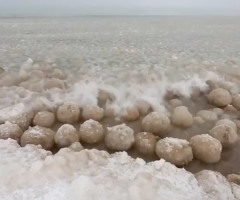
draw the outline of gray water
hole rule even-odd
[[[78,18],[0,18],[0,65],[4,67],[13,69],[20,66],[28,58],[39,61],[48,61],[55,62],[63,68],[77,71],[80,69],[89,71],[98,68],[103,72],[105,68],[109,74],[112,70],[114,73],[126,70],[138,70],[142,68],[148,68],[152,67],[165,72],[172,72],[172,70],[179,75],[183,73],[218,67],[226,68],[231,67],[235,68],[239,65],[240,55],[240,17],[82,17]]]

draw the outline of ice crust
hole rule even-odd
[[[75,152],[67,148],[63,148],[55,155],[36,146],[28,145],[24,147],[20,147],[14,140],[9,139],[7,140],[0,140],[0,199],[3,200],[56,200],[75,200],[79,199],[90,200],[121,200],[128,199],[151,200],[159,199],[164,200],[218,200],[226,198],[229,200],[236,200],[240,197],[235,197],[239,192],[239,186],[233,185],[234,191],[231,190],[231,186],[222,175],[216,172],[208,171],[203,171],[202,174],[206,178],[201,180],[201,174],[197,176],[198,181],[194,175],[183,169],[176,168],[175,166],[162,160],[146,163],[141,158],[134,159],[128,156],[126,152],[115,153],[111,155],[104,151],[92,150],[83,150],[79,152]]]

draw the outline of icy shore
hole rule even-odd
[[[84,150],[75,152],[67,148],[61,149],[57,154],[53,155],[51,153],[33,145],[28,145],[24,147],[20,147],[15,140],[7,139],[9,140],[0,140],[0,153],[1,157],[0,164],[0,199],[4,200],[8,200],[12,199],[17,200],[41,200],[67,200],[75,200],[79,199],[90,200],[106,200],[110,199],[119,200],[126,199],[153,200],[158,199],[165,200],[169,199],[174,200],[235,200],[240,199],[240,187],[234,184],[231,185],[220,173],[205,170],[199,173],[195,176],[186,170],[177,168],[171,164],[162,160],[147,163],[143,160],[138,158],[134,159],[130,157],[124,152],[115,153],[111,155],[105,151],[91,150]]]

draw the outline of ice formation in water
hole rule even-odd
[[[231,110],[228,104],[232,102],[232,95],[236,105],[237,100],[236,89],[232,90],[233,84],[212,73],[206,73],[206,76],[201,78],[196,76],[179,82],[169,82],[163,74],[160,80],[156,78],[142,80],[145,84],[124,87],[120,84],[107,84],[108,78],[104,81],[99,79],[93,80],[84,79],[80,80],[76,79],[64,72],[54,64],[46,62],[39,63],[29,59],[20,68],[15,75],[18,81],[7,87],[1,87],[3,97],[1,97],[0,122],[13,124],[20,127],[24,136],[15,139],[21,140],[21,145],[32,144],[41,144],[43,148],[55,151],[59,148],[71,146],[72,144],[81,141],[88,149],[88,144],[100,149],[119,151],[136,151],[144,155],[151,155],[150,160],[157,159],[156,155],[180,166],[188,164],[192,159],[192,151],[190,146],[175,149],[171,152],[162,147],[166,136],[175,140],[179,137],[188,141],[195,135],[208,133],[221,142],[224,148],[238,144],[237,128],[232,121],[238,119],[238,113]],[[38,85],[42,83],[44,76],[52,80],[47,83],[53,83],[57,79],[64,82],[64,88],[55,83],[47,88],[43,87],[36,90],[28,86],[33,86],[32,81]],[[203,160],[199,154],[195,147],[195,158]],[[62,131],[63,127],[73,127],[67,131]],[[216,157],[222,156],[221,151],[217,151]],[[7,76],[9,72],[2,72],[1,76]],[[175,157],[170,155],[177,152],[181,152]],[[35,129],[39,134],[32,133]],[[110,83],[121,80],[115,79]],[[134,76],[132,82],[136,81]],[[5,84],[4,80],[0,83]]]
[[[174,26],[174,31],[169,34],[170,22],[159,28],[155,28],[157,20],[150,20],[149,29],[133,19],[131,26],[120,20],[116,26],[103,20],[93,26],[87,19],[82,19],[81,23],[73,20],[75,33],[69,33],[69,22],[60,27],[53,21],[50,26],[44,19],[44,29],[40,29],[28,20],[11,26],[7,23],[0,23],[0,48],[1,62],[6,64],[0,68],[0,139],[13,138],[20,142],[21,146],[11,139],[0,141],[0,199],[15,199],[19,200],[40,199],[67,199],[71,200],[80,199],[88,200],[127,199],[216,200],[236,200],[240,198],[239,179],[239,153],[240,149],[238,132],[240,127],[239,105],[239,59],[232,58],[232,54],[238,57],[239,41],[237,27],[224,30],[235,35],[230,42],[223,33],[220,37],[215,37],[216,31],[206,31],[194,25],[193,29],[186,28],[187,20]],[[19,58],[18,53],[33,56],[36,60],[28,59],[20,68],[15,66],[22,62],[23,57]],[[36,35],[22,35],[20,30],[29,29]],[[178,38],[192,38],[191,31],[196,35],[190,43]],[[201,169],[213,169],[227,175],[228,181],[219,173]],[[185,167],[188,171],[199,172],[195,175],[183,169],[176,168],[173,164]],[[109,154],[106,150],[113,151],[127,151],[132,157],[123,152]],[[105,151],[93,150],[86,150],[90,148],[102,149]],[[210,40],[203,44],[205,36]],[[215,28],[211,26],[206,27],[211,30]],[[56,60],[59,65],[51,61]],[[51,34],[45,32],[47,29]]]
[[[216,163],[221,159],[222,147],[222,146],[219,140],[216,139],[207,134],[200,134],[202,135],[197,135],[191,138],[190,141],[190,145],[191,145],[194,157],[204,162],[209,163]]]

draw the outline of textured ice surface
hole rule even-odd
[[[106,151],[90,150],[83,150],[79,152],[74,152],[66,148],[62,149],[54,156],[50,153],[35,146],[28,145],[25,147],[20,147],[14,140],[0,140],[0,154],[1,158],[0,163],[0,200],[27,200],[31,199],[52,200],[75,200],[79,199],[90,200],[108,200],[112,199],[121,200],[129,199],[150,200],[160,199],[165,200],[217,200],[226,198],[229,200],[235,200],[230,185],[223,176],[218,173],[209,171],[204,171],[197,176],[199,182],[195,179],[194,175],[182,169],[177,168],[173,165],[162,160],[149,163],[145,163],[141,158],[134,159],[128,156],[126,152],[121,152],[110,155]],[[239,187],[235,185],[234,190],[235,194],[238,195]]]

